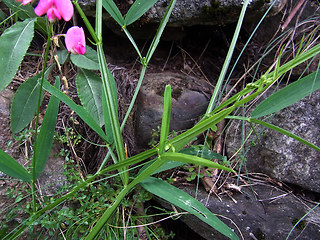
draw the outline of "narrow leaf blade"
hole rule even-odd
[[[18,133],[29,124],[32,120],[36,112],[37,108],[37,103],[39,95],[40,86],[38,80],[42,74],[40,73],[29,79],[20,85],[20,86],[16,92],[12,101],[11,110],[11,117],[10,115],[11,120],[10,125],[11,123],[11,129],[13,133]],[[50,71],[50,68],[45,71],[45,78],[47,78]],[[43,100],[43,91],[41,97]]]
[[[103,0],[102,4],[105,9],[111,16],[120,26],[124,26],[125,25],[125,21],[120,11],[116,5],[113,0]]]
[[[77,91],[81,102],[84,107],[88,112],[96,121],[101,128],[104,124],[104,120],[102,106],[102,91],[101,93],[102,86],[102,82],[99,76],[92,72],[84,69],[80,68],[76,80]]]
[[[0,171],[8,175],[9,176],[20,179],[27,182],[31,182],[31,176],[27,171],[26,169],[21,166],[18,162],[2,150],[0,148]]]
[[[73,63],[77,66],[84,69],[93,70],[99,70],[99,63],[97,53],[95,50],[88,46],[86,46],[87,51],[86,52],[84,55],[79,55],[81,54],[75,55],[77,54],[71,54],[70,58]]]
[[[170,124],[171,110],[171,86],[169,85],[167,85],[165,89],[164,96],[164,103],[162,121],[160,135],[159,150],[159,154],[161,154],[165,151],[165,147],[167,140],[167,136],[168,138]]]
[[[136,0],[127,13],[125,20],[125,25],[127,26],[134,22],[138,19],[152,7],[158,0]]]
[[[37,139],[37,143],[35,155],[35,176],[36,180],[39,177],[43,170],[49,157],[51,151],[56,125],[57,117],[59,109],[59,104],[60,102],[58,98],[52,95],[49,101],[43,121],[41,125],[40,132]],[[55,87],[60,87],[60,77],[56,77]]]
[[[143,181],[142,180],[141,186],[153,194],[162,198],[180,208],[185,210],[192,214],[218,231],[233,240],[239,239],[235,233],[226,225],[211,212],[207,208],[194,198],[190,196],[190,195],[166,182],[159,179],[152,177],[150,177]]]
[[[48,81],[44,81],[43,86],[49,93],[54,95],[55,96],[61,101],[68,105],[76,114],[78,114],[81,119],[90,127],[106,142],[108,142],[107,137],[103,131],[92,117],[84,108],[84,107],[78,105],[71,100],[68,96],[58,89],[51,85]]]
[[[6,88],[11,81],[15,75],[27,51],[33,38],[34,32],[34,19],[28,19],[23,22],[18,22],[11,27],[7,29],[3,33],[0,38],[0,63],[0,91]]]
[[[214,168],[221,169],[227,171],[235,172],[234,170],[219,164],[209,160],[195,156],[181,153],[173,152],[167,152],[160,155],[160,158],[166,161],[170,161],[170,160],[182,162],[187,163],[191,163],[197,165],[205,166]]]
[[[251,118],[257,118],[261,117],[277,112],[286,107],[302,99],[316,90],[320,88],[320,71],[317,71],[306,76],[294,82],[278,91],[260,103],[254,110],[251,114]]]
[[[259,124],[263,126],[271,129],[288,136],[310,147],[320,152],[320,147],[319,147],[304,139],[296,135],[291,132],[274,125],[257,119],[251,118],[250,117],[249,121]]]

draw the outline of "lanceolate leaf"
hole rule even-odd
[[[170,123],[171,113],[171,86],[169,85],[167,85],[165,89],[164,96],[164,103],[162,121],[160,135],[159,150],[159,154],[162,154],[165,150],[165,144],[166,144],[169,132]]]
[[[103,0],[102,3],[102,4],[105,9],[111,16],[120,26],[124,26],[125,24],[124,18],[123,17],[121,13],[116,5],[113,0]]]
[[[81,119],[90,127],[106,142],[108,142],[106,135],[89,113],[81,106],[78,105],[71,100],[68,96],[58,89],[50,84],[48,81],[44,81],[43,86],[47,91],[57,97],[61,101],[68,105],[74,112],[78,114]]]
[[[71,54],[71,56],[70,57],[72,62],[78,67],[90,70],[99,70],[99,63],[98,59],[97,52],[88,46],[86,46],[87,52],[83,55],[78,54],[80,55]]]
[[[18,162],[2,150],[0,148],[0,171],[8,175],[9,176],[20,179],[27,182],[31,182],[31,176],[27,171],[26,169],[21,166]]]
[[[239,239],[235,233],[226,225],[211,212],[207,208],[194,198],[190,196],[190,195],[166,182],[159,179],[153,177],[149,177],[140,183],[143,188],[155,195],[162,198],[180,208],[194,215],[204,222],[206,223],[218,231],[231,239],[235,240]]]
[[[125,25],[127,26],[134,22],[138,19],[152,7],[158,0],[136,0],[127,13],[125,20]]]
[[[251,114],[251,118],[257,118],[261,117],[277,112],[286,107],[302,99],[316,90],[320,88],[320,71],[312,73],[307,76],[300,79],[294,82],[273,94],[258,105]]]
[[[6,86],[10,83],[17,71],[21,62],[27,51],[33,38],[34,32],[34,25],[35,19],[27,19],[23,22],[18,22],[11,27],[7,29],[3,33],[0,38],[0,74],[0,91],[6,88]]]
[[[35,178],[34,180],[38,178],[42,172],[45,166],[50,154],[52,146],[54,134],[56,126],[57,116],[59,108],[59,99],[52,95],[48,104],[44,118],[41,125],[40,132],[37,139],[37,143],[35,155]],[[56,77],[55,87],[60,87],[60,77]]]
[[[96,121],[100,127],[104,125],[104,121],[102,107],[102,82],[100,77],[94,73],[90,71],[84,69],[80,69],[76,79],[77,91],[82,104],[86,110],[87,110]]]
[[[37,103],[39,95],[40,86],[38,80],[42,73],[40,73],[29,79],[20,85],[14,96],[11,107],[11,129],[13,133],[18,133],[29,124],[32,120],[36,112],[37,108]],[[47,78],[50,71],[50,68],[45,71],[45,78]],[[42,92],[42,99],[43,97],[43,90]]]

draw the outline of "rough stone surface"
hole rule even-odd
[[[253,186],[256,196],[253,192],[250,186],[242,187],[241,192],[234,192],[231,199],[228,195],[221,196],[221,201],[213,196],[208,197],[208,193],[200,189],[198,191],[197,199],[215,214],[237,234],[240,239],[262,239],[266,240],[285,239],[296,222],[308,212],[313,206],[296,198],[296,197],[268,184],[255,183]],[[308,240],[320,235],[320,229],[316,224],[320,221],[314,222],[314,216],[318,216],[320,210],[316,209],[292,232],[289,239],[303,239]],[[229,239],[215,230],[205,223],[201,221],[196,217],[192,215],[186,215],[181,217],[182,221],[186,223],[189,227],[205,239],[225,240]],[[195,187],[185,186],[180,188],[194,197]],[[168,210],[173,208],[169,205],[161,202]]]
[[[11,156],[21,164],[21,165],[26,166],[28,163],[24,156],[24,154],[16,144],[8,148],[7,146],[9,142],[14,142],[10,128],[10,110],[11,100],[14,94],[14,92],[8,89],[4,89],[0,94],[0,148]],[[45,195],[50,195],[54,194],[57,189],[61,186],[66,183],[66,178],[63,174],[63,169],[62,167],[64,160],[60,158],[57,158],[53,155],[58,151],[52,151],[52,153],[48,160],[44,171],[41,175],[38,180],[41,189],[41,193]],[[6,180],[0,180],[0,195],[7,195],[7,189],[11,187],[15,186],[19,183],[11,180],[4,173],[0,172],[0,178],[4,178]]]
[[[245,145],[245,151],[248,150],[246,154],[246,162],[247,170],[251,172],[261,172],[266,174],[281,181],[297,185],[306,189],[313,191],[320,192],[320,153],[313,149],[285,135],[269,129],[263,129],[257,126],[256,131],[262,134],[260,137],[260,145],[253,133]],[[273,124],[289,131],[305,139],[318,146],[320,145],[319,139],[320,131],[320,89],[311,95],[296,103],[282,110],[268,121]],[[226,139],[227,152],[230,157],[235,151],[240,147],[241,143],[242,128],[240,121],[234,121],[227,132]],[[246,133],[250,132],[250,127],[246,124]]]
[[[209,100],[205,94],[210,92],[210,85],[203,80],[197,79],[180,73],[164,72],[162,73],[154,73],[145,75],[144,83],[145,82],[140,91],[138,98],[137,109],[135,118],[136,126],[135,126],[138,144],[141,146],[146,146],[152,138],[152,132],[158,128],[161,124],[163,108],[163,95],[165,86],[169,83],[172,87],[172,107],[170,129],[175,131],[184,130],[192,127],[194,123],[205,111]]]
[[[220,0],[216,1],[212,0],[177,0],[171,15],[168,25],[170,27],[177,27],[201,25],[215,25],[219,26],[231,23],[236,22],[242,6],[242,0]],[[143,24],[150,23],[154,23],[159,24],[170,2],[169,0],[160,0],[145,14]],[[270,6],[270,2],[265,2],[258,0],[253,0],[249,8],[249,14],[252,16],[261,14]],[[79,4],[82,5],[83,9],[87,15],[94,16],[95,6],[95,0],[79,0]],[[285,0],[276,0],[271,14],[273,15],[279,12],[287,1]],[[104,20],[108,21],[110,15],[106,15]],[[127,4],[126,8],[130,8],[130,4]],[[124,1],[121,1],[124,5]]]

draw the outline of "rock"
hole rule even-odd
[[[259,172],[264,173],[283,182],[294,184],[306,189],[313,191],[320,192],[320,152],[313,149],[285,135],[269,129],[263,129],[257,125],[256,131],[263,134],[260,137],[260,145],[257,141],[253,133],[245,145],[245,163],[249,172]],[[268,121],[273,124],[289,131],[305,139],[318,146],[319,146],[320,124],[320,89],[311,95],[296,103],[282,110],[273,117]],[[238,121],[234,121],[227,131],[226,138],[227,156],[232,156],[235,151],[241,146],[241,123]],[[250,127],[246,122],[246,133],[249,133]]]
[[[200,25],[221,26],[236,22],[240,13],[243,1],[239,0],[178,0],[175,5],[166,28],[170,33],[172,39],[176,39],[177,35],[181,35],[183,32],[183,27]],[[160,0],[135,23],[129,26],[129,30],[133,36],[140,38],[150,38],[150,34],[156,30],[163,17],[170,2],[169,0]],[[249,7],[247,20],[251,19],[251,20],[259,18],[266,10],[270,6],[270,2],[266,2],[258,0],[253,0]],[[78,0],[79,3],[83,9],[87,16],[95,17],[95,0]],[[121,29],[109,14],[104,14],[103,17],[105,24],[117,34],[122,34]],[[276,0],[271,12],[270,15],[274,15],[281,11],[287,0]],[[123,16],[127,12],[131,5],[129,3],[122,1],[115,1],[122,11]],[[175,29],[170,31],[171,28]]]
[[[201,189],[198,190],[197,199],[213,213],[217,215],[223,222],[233,229],[240,239],[262,239],[266,240],[285,239],[296,222],[306,214],[313,206],[298,199],[294,196],[266,183],[257,183],[252,186],[255,192],[255,195],[250,186],[242,187],[242,193],[237,192],[229,193],[232,197],[225,195],[221,196],[221,201],[212,195],[208,199],[208,193]],[[212,240],[224,240],[229,239],[221,234],[205,223],[201,221],[196,217],[192,215],[185,215],[180,218],[186,224],[195,232],[205,239]],[[289,239],[303,239],[307,240],[311,239],[315,239],[314,236],[319,236],[320,230],[318,226],[314,223],[311,217],[305,219],[292,232]],[[195,187],[184,186],[179,188],[183,190],[192,196],[195,194]],[[173,209],[168,203],[160,202],[165,208]],[[312,212],[313,216],[317,216],[320,212],[317,208]]]
[[[163,107],[163,95],[165,86],[169,83],[172,87],[172,109],[171,116],[170,131],[175,130],[175,131],[184,130],[192,127],[195,121],[197,121],[200,116],[205,113],[209,100],[205,93],[210,93],[210,86],[206,81],[198,79],[178,73],[164,72],[162,73],[153,73],[145,75],[144,84],[140,91],[137,101],[137,110],[135,116],[135,127],[138,145],[145,146],[149,143],[152,138],[152,132],[156,131],[161,124]]]
[[[14,143],[15,141],[12,136],[10,128],[10,110],[11,100],[14,94],[13,90],[6,89],[0,92],[0,127],[1,125],[0,134],[0,148],[11,156],[20,164],[24,166],[28,166],[28,162],[19,147],[15,145],[10,147],[7,146],[10,142]],[[51,154],[48,160],[44,171],[38,179],[38,183],[40,184],[41,188],[40,192],[45,195],[53,195],[59,187],[66,183],[66,178],[63,174],[63,170],[62,166],[64,162],[64,159],[55,157],[55,154],[59,151],[55,149]],[[7,195],[7,189],[11,187],[16,186],[18,182],[14,182],[9,179],[8,176],[1,172],[0,173],[0,177],[5,178],[5,180],[1,180],[0,185],[0,195]]]

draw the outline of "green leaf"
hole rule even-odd
[[[103,0],[102,4],[105,9],[111,16],[120,26],[124,26],[125,25],[125,21],[120,11],[116,5],[113,0]]]
[[[286,107],[302,99],[316,90],[320,88],[320,71],[317,71],[292,83],[273,94],[258,105],[251,114],[251,118],[257,118],[261,117],[277,112]]]
[[[37,17],[38,16],[34,13],[34,9],[31,4],[28,4],[24,6],[21,3],[14,0],[2,0],[13,12],[17,12],[18,16],[21,20],[25,20],[25,19]]]
[[[166,11],[162,20],[155,36],[150,46],[146,56],[146,63],[149,63],[150,60],[159,43],[161,37],[166,25],[169,20],[170,16],[176,2],[176,0],[171,0],[169,5]]]
[[[57,117],[59,109],[59,103],[60,103],[59,99],[52,95],[49,101],[44,118],[41,125],[40,132],[37,139],[37,143],[35,155],[35,178],[34,180],[38,178],[42,172],[45,166],[50,154],[52,146],[56,125]],[[60,77],[56,77],[55,87],[60,87]]]
[[[11,107],[11,131],[14,133],[18,133],[29,124],[32,120],[37,110],[37,103],[39,96],[40,84],[39,86],[38,80],[41,76],[41,73],[29,79],[20,85],[14,96]],[[45,79],[47,78],[51,68],[48,68],[45,73]],[[42,100],[43,98],[43,91],[42,93]]]
[[[107,104],[107,100],[103,90],[103,87],[101,92],[102,98],[102,106],[103,114],[105,121],[104,123],[105,127],[105,131],[106,135],[108,138],[109,143],[113,143],[114,139],[113,136],[112,127],[111,123],[112,124],[110,116],[110,111]]]
[[[8,175],[9,176],[20,179],[27,182],[31,182],[31,177],[30,175],[25,168],[24,168],[14,159],[2,150],[0,148],[0,171]]]
[[[166,182],[159,179],[153,177],[149,177],[140,183],[143,188],[155,195],[162,198],[180,208],[192,214],[218,231],[233,240],[239,239],[235,233],[202,204],[194,198],[190,196],[190,195]]]
[[[9,83],[11,82],[15,75],[27,51],[33,38],[34,32],[34,19],[28,19],[23,22],[18,22],[11,27],[7,29],[3,33],[0,38],[0,63],[0,91],[6,88]]]
[[[167,140],[167,136],[168,138],[170,124],[171,110],[171,86],[169,85],[167,85],[165,89],[164,96],[164,103],[163,112],[161,129],[160,134],[159,150],[159,154],[161,154],[165,151],[165,147]]]
[[[71,54],[70,58],[73,63],[78,67],[90,70],[99,70],[99,63],[98,59],[97,52],[90,47],[88,46],[86,46],[87,51],[86,52],[84,55],[79,55],[81,54],[75,55],[77,54]]]
[[[67,59],[68,55],[68,51],[65,49],[63,50],[58,50],[57,52],[58,60],[60,65],[63,65],[64,63]]]
[[[263,126],[271,129],[288,136],[310,147],[320,152],[320,148],[317,146],[302,138],[290,132],[272,124],[256,119],[252,118],[248,118],[247,120],[251,122],[253,122],[259,124]]]
[[[173,161],[177,161],[187,163],[191,163],[197,165],[205,166],[214,168],[221,169],[227,171],[235,172],[234,170],[219,164],[209,160],[195,156],[181,153],[173,152],[168,152],[161,154],[160,157],[163,160],[168,161],[172,160]]]
[[[125,25],[127,26],[134,22],[138,19],[152,7],[158,0],[136,0],[127,13],[124,22],[125,20]]]
[[[104,119],[102,107],[102,91],[101,93],[102,86],[102,82],[100,77],[94,73],[90,71],[80,68],[78,74],[76,78],[76,82],[78,94],[81,102],[84,107],[88,112],[95,120],[101,128],[104,124]]]
[[[82,106],[78,105],[71,100],[67,95],[55,87],[51,85],[48,81],[44,81],[43,86],[45,90],[46,90],[51,94],[55,96],[61,101],[65,103],[67,105],[90,127],[106,142],[108,143],[107,137],[103,131],[89,113]]]
[[[204,146],[191,146],[186,148],[185,148],[180,151],[180,153],[182,153],[190,155],[198,156],[202,156],[202,158],[209,159],[209,160],[213,159],[217,159],[222,161],[225,160],[225,157],[215,152],[203,147]]]

